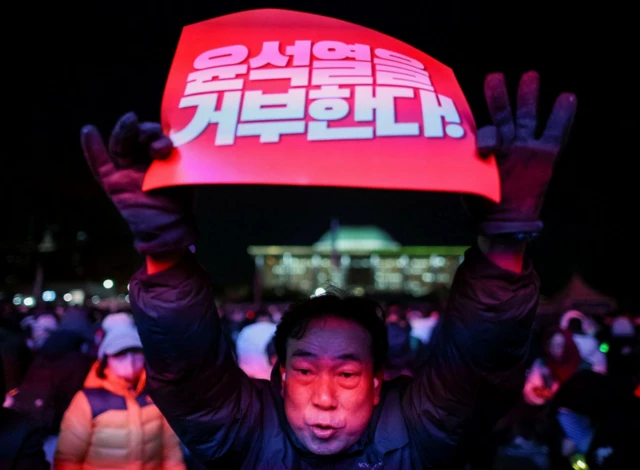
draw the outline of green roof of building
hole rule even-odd
[[[345,252],[362,251],[364,252],[398,250],[401,246],[386,231],[374,226],[345,226],[338,229],[336,234],[335,247],[338,252]],[[313,246],[314,251],[331,251],[333,248],[333,232],[328,230]]]
[[[391,256],[407,255],[412,256],[428,256],[432,255],[449,256],[461,256],[468,247],[464,246],[402,246],[397,242],[385,231],[375,226],[344,226],[337,229],[336,246],[336,252],[359,255],[364,255],[374,253]],[[328,231],[313,246],[248,246],[248,253],[254,256],[265,255],[282,255],[286,253],[296,256],[310,256],[314,253],[329,255],[333,250],[332,232]]]

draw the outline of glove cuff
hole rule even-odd
[[[196,243],[198,236],[198,232],[195,224],[183,220],[168,227],[164,227],[156,236],[150,239],[144,240],[136,238],[134,242],[135,248],[141,255],[149,256],[189,249]]]

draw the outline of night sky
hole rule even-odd
[[[636,295],[639,276],[631,274],[640,261],[637,246],[637,135],[639,124],[637,83],[633,60],[637,58],[630,11],[561,8],[562,2],[514,2],[506,9],[495,2],[425,1],[394,1],[375,8],[372,2],[315,2],[114,1],[65,5],[57,2],[16,5],[14,16],[4,18],[16,31],[4,41],[5,99],[5,149],[1,168],[2,214],[0,275],[29,279],[30,270],[19,270],[5,259],[7,255],[23,256],[19,248],[31,239],[38,241],[46,227],[53,229],[62,254],[44,270],[46,279],[78,277],[69,253],[80,250],[85,261],[82,276],[97,280],[110,276],[122,284],[139,264],[126,227],[90,175],[79,146],[79,129],[86,123],[96,124],[106,136],[119,116],[132,109],[144,120],[158,120],[163,88],[182,26],[242,10],[271,7],[294,9],[331,16],[369,27],[405,41],[453,68],[480,127],[489,122],[482,93],[484,74],[502,70],[514,86],[522,72],[535,68],[542,76],[541,116],[546,116],[559,91],[574,91],[579,97],[578,113],[570,143],[559,160],[544,209],[545,233],[531,248],[546,294],[560,288],[576,269],[595,287],[626,301]],[[385,229],[401,244],[468,244],[465,214],[459,196],[412,192],[311,188],[207,187],[199,191],[198,214],[203,234],[198,250],[217,282],[243,282],[251,279],[252,263],[245,249],[250,244],[312,244],[327,230],[333,216],[344,225],[375,224]],[[76,245],[76,232],[86,231],[88,238],[81,250]]]

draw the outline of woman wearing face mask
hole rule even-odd
[[[67,470],[131,469],[150,470],[185,470],[183,458],[178,439],[144,390],[145,384],[144,357],[140,340],[131,316],[125,313],[116,313],[106,317],[101,325],[105,334],[98,351],[98,359],[87,376],[83,389],[75,395],[63,418],[54,463],[54,469]]]

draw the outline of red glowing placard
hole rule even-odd
[[[451,69],[407,44],[373,30],[336,19],[288,10],[264,9],[237,13],[184,27],[163,95],[161,120],[164,132],[172,138],[176,149],[167,161],[154,162],[145,178],[144,189],[193,184],[252,184],[354,187],[475,193],[497,201],[500,193],[499,176],[494,158],[483,160],[477,155],[474,118]]]

